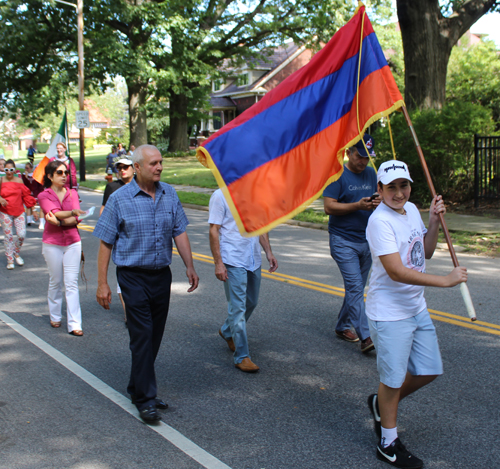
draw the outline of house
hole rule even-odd
[[[84,99],[84,109],[89,110],[89,117],[90,127],[84,129],[84,139],[97,138],[101,133],[103,128],[104,129],[110,128],[111,124],[111,120],[103,116],[103,115],[97,107],[96,103],[89,99]],[[70,143],[79,144],[80,134],[80,130],[76,126],[74,122],[68,130],[68,136]]]
[[[218,130],[227,123],[232,120],[261,99],[266,93],[274,88],[292,74],[310,61],[314,52],[304,46],[299,46],[290,42],[271,50],[269,55],[229,71],[229,77],[224,83],[221,79],[212,81],[212,92],[210,101],[211,107],[207,121],[201,122],[200,134],[206,137]]]

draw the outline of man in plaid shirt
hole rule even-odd
[[[130,380],[127,390],[145,422],[154,422],[161,419],[157,409],[165,409],[169,406],[158,397],[154,368],[154,364],[162,339],[168,313],[170,294],[173,240],[185,265],[190,285],[188,292],[192,292],[198,287],[199,279],[194,269],[191,249],[186,229],[188,221],[175,190],[167,184],[160,182],[162,168],[162,157],[157,148],[151,145],[143,145],[135,150],[133,158],[136,175],[132,182],[115,191],[109,198],[93,234],[101,240],[98,258],[98,286],[96,296],[98,303],[106,310],[111,302],[111,291],[106,280],[110,257],[117,266],[117,278],[125,302],[132,360]]]

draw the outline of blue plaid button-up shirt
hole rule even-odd
[[[185,232],[186,228],[189,223],[175,190],[167,184],[161,182],[157,183],[155,200],[149,195],[141,190],[134,178],[131,182],[114,192],[109,198],[94,230],[93,235],[107,243],[113,245],[112,260],[119,267],[138,267],[146,269],[159,269],[169,266],[172,261],[173,239]]]

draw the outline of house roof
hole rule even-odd
[[[229,98],[225,97],[220,97],[212,95],[210,101],[212,108],[236,108],[236,106],[234,102]]]
[[[214,93],[211,95],[212,99],[237,94],[243,94],[247,92],[254,92],[258,91],[259,85],[265,78],[266,76],[270,74],[288,59],[292,57],[299,49],[300,47],[292,42],[272,49],[272,53],[268,55],[264,51],[261,58],[251,59],[248,63],[252,65],[245,68],[244,70],[248,70],[255,69],[260,70],[264,69],[268,71],[252,83],[246,86],[237,86],[236,79],[228,86],[222,90]]]
[[[84,108],[89,111],[89,121],[92,123],[106,123],[110,126],[111,121],[105,117],[97,107],[97,104],[93,100],[89,99],[84,99]]]

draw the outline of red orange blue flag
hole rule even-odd
[[[212,170],[242,234],[250,237],[264,233],[302,211],[321,194],[326,186],[342,175],[344,150],[357,142],[369,125],[404,105],[403,99],[397,87],[372,26],[366,14],[364,5],[360,3],[354,15],[312,59],[309,63],[291,75],[259,101],[206,140],[196,151],[200,162]]]

